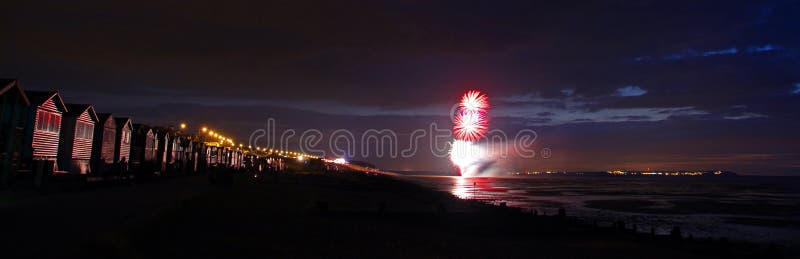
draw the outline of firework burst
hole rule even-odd
[[[475,90],[467,92],[461,99],[457,113],[455,114],[453,131],[457,139],[468,141],[475,141],[484,136],[488,127],[486,111],[489,106],[487,95]]]
[[[470,141],[475,141],[479,139],[484,136],[488,126],[485,117],[485,115],[479,112],[471,111],[463,111],[456,115],[454,129],[453,129],[457,139],[461,140]]]
[[[476,90],[471,90],[466,93],[461,99],[459,105],[459,109],[463,111],[481,112],[485,112],[485,110],[489,108],[488,97],[484,94]]]

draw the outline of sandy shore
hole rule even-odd
[[[0,203],[3,224],[2,247],[9,258],[36,257],[184,258],[277,257],[470,257],[671,258],[744,257],[775,256],[775,249],[751,244],[733,244],[716,240],[678,240],[662,236],[651,236],[620,229],[600,228],[575,222],[568,217],[536,216],[510,208],[495,207],[457,199],[448,194],[434,191],[390,177],[357,173],[342,174],[300,173],[259,176],[236,175],[231,183],[210,184],[208,176],[195,176],[163,180],[159,182],[33,197]]]

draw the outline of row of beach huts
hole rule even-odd
[[[280,157],[258,156],[238,147],[205,139],[202,135],[186,134],[175,127],[156,127],[133,123],[131,117],[105,113],[97,113],[92,105],[65,103],[57,91],[25,91],[17,79],[0,79],[0,148],[0,187],[7,187],[15,178],[40,175],[82,175],[89,179],[102,179],[110,177],[123,177],[134,171],[149,175],[182,174],[202,172],[210,167],[226,167],[255,170],[281,170],[284,161]]]

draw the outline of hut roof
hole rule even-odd
[[[158,126],[153,128],[154,133],[155,133],[160,136],[168,135],[169,136],[173,135],[177,132],[175,130],[170,128]]]
[[[148,125],[137,123],[138,124],[133,124],[133,128],[135,132],[145,133],[148,131],[153,131],[153,127],[152,127]]]
[[[99,120],[104,122],[110,118],[114,118],[113,117],[111,113],[98,113],[98,118]]]
[[[55,98],[54,102],[58,108],[64,112],[68,112],[68,110],[60,96],[57,91],[25,91],[25,94],[33,105],[41,105],[51,99]]]
[[[0,79],[0,95],[4,94],[10,90],[15,89],[17,89],[28,106],[29,104],[30,106],[30,101],[25,93],[22,89],[17,79]]]
[[[68,110],[67,114],[69,115],[76,116],[80,116],[84,111],[85,113],[88,109],[89,116],[96,122],[100,121],[98,116],[95,112],[93,106],[89,104],[66,104],[66,106]]]
[[[129,126],[132,130],[132,122],[130,117],[115,117],[114,119],[117,125],[117,127]]]

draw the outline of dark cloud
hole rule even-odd
[[[554,115],[554,113],[550,112],[541,112],[536,114],[539,116],[545,117]]]
[[[650,120],[651,118],[650,116],[640,115],[630,115],[628,116],[613,116],[610,118],[617,119],[623,119],[629,121],[635,121]]]

